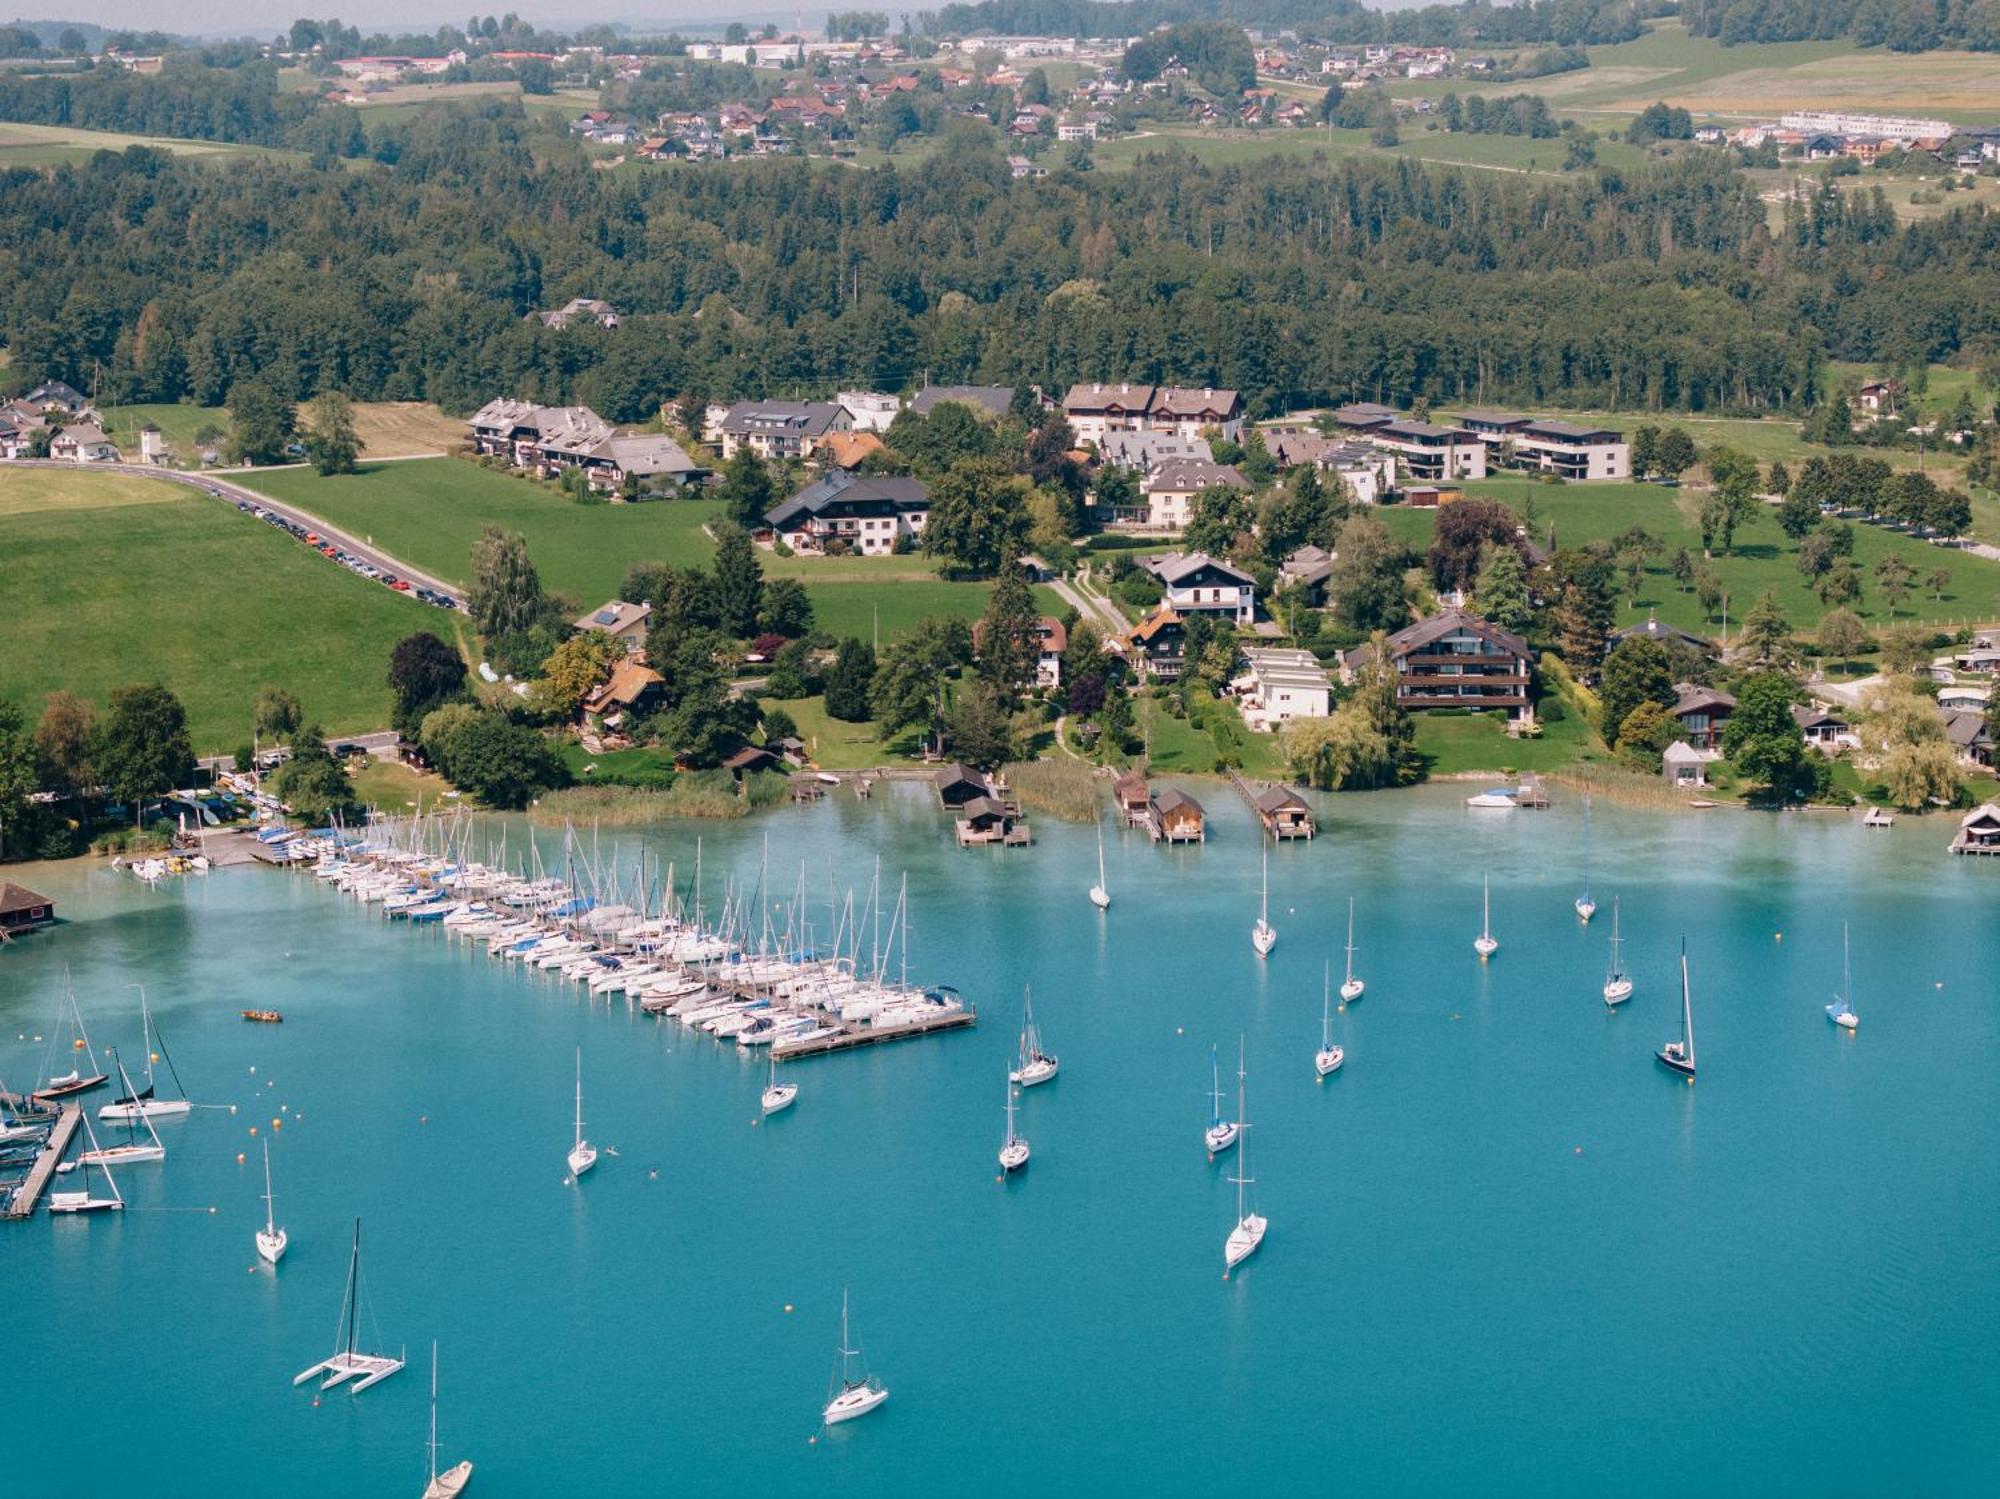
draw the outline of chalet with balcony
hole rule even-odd
[[[1141,479],[1143,524],[1149,529],[1178,531],[1190,524],[1195,498],[1207,489],[1218,488],[1247,491],[1249,483],[1235,467],[1191,459],[1167,461]]]
[[[1237,566],[1197,553],[1173,553],[1148,559],[1140,565],[1161,581],[1165,606],[1183,617],[1191,613],[1215,614],[1236,625],[1247,626],[1255,621],[1255,579]]]
[[[1515,719],[1528,713],[1532,663],[1528,645],[1516,635],[1463,610],[1449,609],[1397,632],[1385,641],[1388,658],[1397,673],[1397,698],[1407,710],[1448,709],[1479,711],[1502,709]],[[1357,663],[1368,658],[1369,646],[1354,654]]]
[[[1249,647],[1243,652],[1247,671],[1232,685],[1240,695],[1242,712],[1246,725],[1254,731],[1272,732],[1284,723],[1297,718],[1324,718],[1330,713],[1331,683],[1317,658],[1303,649],[1271,647]]]
[[[583,714],[586,725],[600,732],[624,734],[641,718],[658,706],[664,693],[665,679],[657,672],[630,658],[617,663],[606,681],[593,688],[584,701]]]
[[[120,451],[102,430],[89,422],[62,427],[51,439],[48,451],[51,459],[80,463],[115,463],[121,460]]]
[[[920,538],[929,512],[928,489],[920,480],[904,477],[868,476],[837,470],[812,483],[769,512],[765,520],[773,535],[801,555],[853,554],[886,555],[894,551],[899,541]]]
[[[1147,430],[1146,416],[1156,389],[1149,385],[1081,383],[1072,387],[1064,398],[1063,407],[1065,417],[1079,442],[1100,442],[1110,432]]]
[[[1677,700],[1668,711],[1679,727],[1681,734],[1696,749],[1719,751],[1723,731],[1737,703],[1731,694],[1714,688],[1688,683],[1676,684]]]
[[[732,458],[745,445],[767,461],[812,457],[831,433],[851,431],[854,424],[851,412],[836,402],[759,401],[738,403],[730,408],[719,425],[723,459]]]
[[[1124,653],[1129,664],[1138,676],[1163,681],[1177,681],[1183,669],[1185,656],[1185,627],[1181,616],[1171,609],[1162,607],[1142,620],[1124,637]]]

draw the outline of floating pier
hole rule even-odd
[[[883,1044],[949,1030],[971,1027],[976,1023],[976,1011],[969,1006],[963,1010],[898,1026],[884,1027],[855,1026],[843,1028],[839,1034],[811,1039],[781,1040],[772,1043],[774,1056],[786,1060],[807,1056],[821,1055],[868,1045]]]
[[[32,1215],[66,1153],[83,1118],[80,1105],[71,1104],[62,1108],[41,1153],[22,1184],[15,1192],[1,1218],[10,1221],[25,1219]]]

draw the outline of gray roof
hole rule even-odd
[[[1010,412],[1014,391],[1004,386],[955,385],[937,386],[926,385],[910,399],[910,409],[920,415],[926,415],[940,402],[955,402],[971,406],[995,418],[1003,418]]]
[[[1420,649],[1460,630],[1466,630],[1523,659],[1528,657],[1529,649],[1525,641],[1508,631],[1464,610],[1447,609],[1396,632],[1387,641],[1391,656]]]
[[[1679,717],[1691,713],[1719,707],[1733,710],[1737,703],[1732,695],[1718,689],[1692,684],[1682,683],[1675,685],[1679,698],[1669,711],[1672,716]]]
[[[730,408],[722,423],[722,431],[739,437],[785,433],[814,437],[823,435],[834,427],[845,411],[838,403],[786,401],[739,402]]]
[[[1302,797],[1287,787],[1273,785],[1255,795],[1254,802],[1259,811],[1269,813],[1291,807],[1305,809],[1307,805]]]
[[[1151,475],[1144,485],[1147,492],[1191,492],[1214,487],[1245,489],[1250,487],[1247,480],[1235,467],[1192,459],[1172,459],[1162,463]]]
[[[833,511],[888,514],[925,509],[929,506],[927,486],[915,478],[860,475],[842,470],[824,476],[776,506],[766,517],[768,523],[779,530],[800,520]]]
[[[1215,559],[1202,552],[1188,553],[1173,553],[1149,559],[1141,564],[1145,570],[1160,578],[1162,582],[1171,585],[1204,568],[1214,568],[1246,584],[1254,583],[1254,579],[1246,572],[1227,562]]]

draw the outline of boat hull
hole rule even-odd
[[[108,1081],[108,1075],[95,1075],[54,1083],[29,1095],[36,1102],[53,1102],[79,1095],[105,1085]]]
[[[1350,1003],[1362,997],[1366,987],[1364,982],[1358,979],[1349,979],[1340,988],[1339,995],[1343,1003]]]
[[[1207,1150],[1211,1157],[1219,1154],[1233,1147],[1238,1141],[1240,1132],[1238,1125],[1233,1122],[1226,1122],[1212,1127],[1205,1131],[1204,1139]]]
[[[1634,991],[1634,985],[1630,980],[1618,979],[1606,983],[1602,991],[1604,1002],[1609,1006],[1614,1007],[1630,999]]]
[[[1842,1007],[1836,1005],[1826,1007],[1827,1016],[1830,1022],[1837,1027],[1851,1031],[1858,1029],[1858,1016]]]
[[[762,1113],[766,1116],[780,1112],[792,1106],[796,1100],[798,1088],[796,1084],[784,1083],[765,1089],[762,1095],[761,1100]]]
[[[462,1461],[456,1465],[432,1478],[424,1491],[424,1499],[453,1499],[465,1490],[472,1476],[473,1466],[470,1461]]]
[[[598,1153],[594,1147],[585,1146],[571,1150],[566,1159],[572,1178],[579,1178],[590,1171],[597,1162]]]
[[[1041,1057],[1031,1062],[1025,1067],[1011,1071],[1009,1075],[1010,1081],[1023,1088],[1041,1085],[1054,1079],[1059,1074],[1059,1060],[1052,1057]]]
[[[1110,898],[1107,892],[1100,886],[1093,886],[1089,893],[1089,898],[1094,907],[1100,910],[1108,909],[1110,902]]]
[[[1656,1053],[1656,1061],[1668,1070],[1691,1079],[1696,1076],[1694,1064],[1681,1055],[1678,1043],[1670,1043]]]
[[[858,1385],[844,1390],[823,1408],[823,1423],[830,1426],[853,1420],[871,1412],[885,1402],[889,1394],[886,1388],[870,1385]]]
[[[1268,1228],[1268,1220],[1261,1215],[1249,1214],[1230,1233],[1225,1246],[1225,1269],[1233,1269],[1260,1249]]]
[[[257,1253],[262,1260],[274,1266],[282,1259],[288,1246],[288,1236],[285,1230],[281,1228],[272,1233],[258,1231],[255,1235]]]
[[[1473,945],[1476,955],[1483,961],[1491,958],[1497,951],[1499,945],[1496,940],[1486,937],[1476,939]]]
[[[1339,1070],[1344,1062],[1344,1050],[1337,1046],[1320,1050],[1315,1057],[1315,1069],[1318,1076],[1323,1078]]]
[[[1010,1174],[1022,1170],[1028,1165],[1031,1155],[1029,1144],[1025,1139],[1017,1139],[1003,1146],[998,1153],[998,1161],[1004,1173]]]

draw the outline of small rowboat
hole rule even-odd
[[[281,1023],[283,1019],[282,1013],[272,1010],[254,1010],[246,1009],[241,1012],[243,1020],[262,1023]]]

